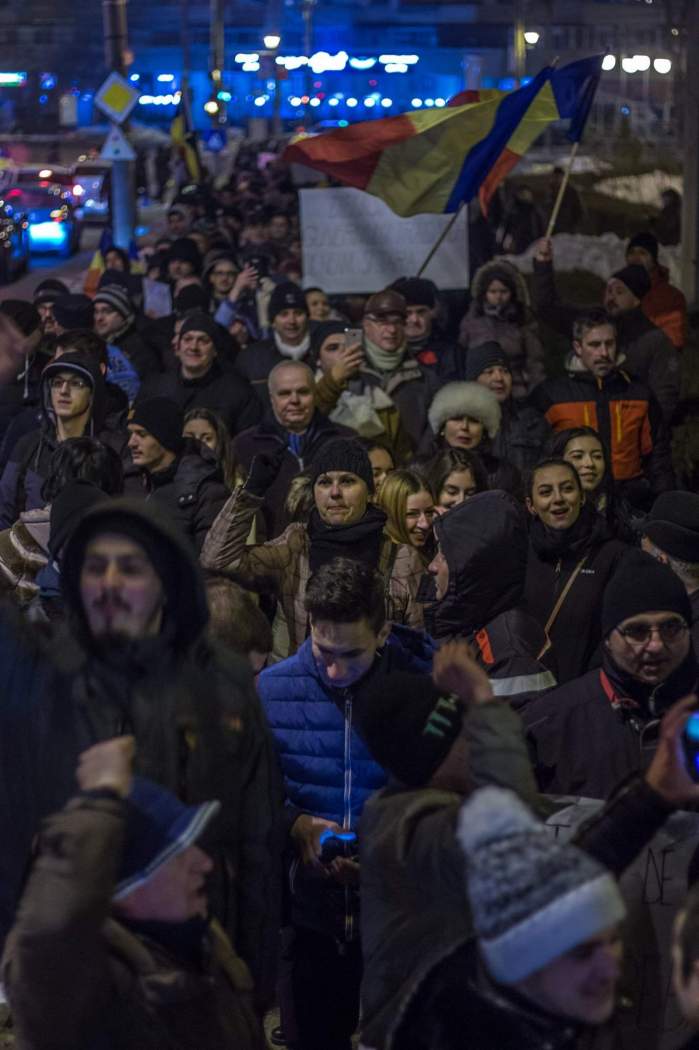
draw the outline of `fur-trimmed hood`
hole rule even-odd
[[[451,382],[441,388],[431,402],[428,413],[429,422],[433,433],[437,436],[448,419],[467,415],[482,422],[491,440],[497,435],[501,420],[501,410],[499,402],[493,393],[479,382]]]
[[[524,276],[515,265],[503,258],[495,258],[482,265],[476,272],[471,282],[470,290],[473,302],[478,300],[484,293],[496,271],[503,271],[507,273],[515,287],[517,300],[527,309],[530,305],[530,298],[528,286]]]

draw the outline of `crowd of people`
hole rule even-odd
[[[552,241],[539,238],[531,282],[500,256],[485,261],[462,296],[409,273],[358,298],[304,286],[297,192],[281,159],[261,167],[252,145],[242,148],[230,185],[183,187],[167,211],[167,230],[144,239],[137,264],[120,248],[105,250],[99,286],[76,292],[54,277],[39,282],[32,298],[0,302],[0,928],[2,981],[18,1050],[257,1050],[265,1045],[263,1017],[278,1007],[271,1043],[296,1049],[436,1050],[574,1050],[617,1043],[618,1001],[630,993],[623,962],[626,903],[617,882],[675,810],[699,806],[699,736],[689,730],[699,687],[699,498],[674,471],[671,443],[687,337],[687,302],[669,282],[655,234],[639,230],[597,304],[567,302],[560,293]],[[699,894],[693,862],[675,929],[673,985],[691,1048],[699,1045]],[[599,800],[596,816],[565,842],[545,826],[565,795]],[[554,329],[569,341],[564,361],[546,343]]]

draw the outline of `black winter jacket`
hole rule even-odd
[[[265,494],[262,510],[267,538],[272,539],[281,534],[290,522],[285,510],[285,504],[291,480],[311,462],[315,454],[325,441],[333,438],[354,436],[354,432],[348,428],[332,422],[316,410],[310,426],[301,439],[298,457],[289,446],[290,433],[273,419],[267,419],[238,435],[233,444],[234,463],[248,473],[254,456],[262,453],[273,454],[285,446],[286,450],[278,476]]]
[[[521,474],[525,474],[532,469],[542,456],[542,450],[552,431],[543,414],[527,402],[510,399],[501,405],[502,413],[500,428],[492,444],[492,453],[500,460],[516,468]]]
[[[545,793],[581,796],[596,799],[606,799],[618,783],[631,774],[646,769],[655,751],[659,721],[666,710],[677,700],[697,690],[699,669],[691,649],[687,659],[667,680],[653,689],[638,682],[617,668],[605,650],[602,666],[524,704],[521,712],[540,788]]]
[[[193,440],[185,440],[184,448],[172,465],[165,470],[155,473],[144,472],[143,481],[149,499],[155,503],[169,522],[178,528],[186,536],[198,553],[214,520],[231,493],[223,483],[220,466],[212,453]]]
[[[175,401],[185,413],[192,408],[207,408],[219,414],[233,436],[255,424],[262,414],[261,407],[248,382],[231,370],[224,368],[215,360],[207,374],[196,379],[184,379],[179,370],[153,377],[141,387],[136,403],[155,397],[164,397]]]
[[[271,740],[247,664],[213,646],[205,637],[208,613],[202,576],[189,546],[178,533],[136,501],[114,501],[87,514],[65,548],[63,584],[68,623],[38,636],[5,608],[0,615],[0,830],[0,941],[5,937],[12,922],[34,835],[42,818],[59,810],[74,793],[78,754],[95,743],[129,732],[136,736],[136,772],[166,786],[190,804],[217,797],[223,807],[200,844],[216,860],[209,887],[213,915],[219,919],[254,975],[261,1004],[273,993],[280,906],[281,784]],[[91,518],[108,519],[123,506],[151,536],[160,565],[169,565],[163,623],[158,637],[102,646],[89,632],[80,597],[79,578]]]
[[[625,544],[611,537],[605,520],[590,504],[584,504],[578,522],[563,536],[534,519],[530,528],[530,546],[524,594],[525,609],[544,627],[573,573],[581,565],[548,633],[551,647],[544,662],[554,667],[560,685],[586,672],[601,642],[600,619],[602,596],[607,583],[611,579],[626,548]]]
[[[447,593],[438,601],[434,600],[434,579],[428,576],[423,579],[419,599],[425,603],[425,629],[437,640],[465,637],[471,641],[480,663],[487,670],[496,696],[511,696],[536,693],[555,685],[555,677],[537,658],[546,641],[543,629],[521,606],[526,571],[527,535],[524,511],[507,492],[497,490],[480,493],[435,520],[435,533],[450,570]]]

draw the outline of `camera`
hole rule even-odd
[[[694,712],[690,716],[684,729],[682,739],[687,769],[693,780],[699,782],[699,712]]]

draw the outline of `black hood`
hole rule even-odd
[[[500,489],[477,494],[435,520],[435,533],[449,568],[449,586],[444,598],[428,606],[425,611],[426,630],[436,638],[473,633],[479,630],[500,614],[517,606],[521,600],[524,588],[528,551],[528,537],[525,512],[513,497]]]
[[[178,653],[189,649],[202,635],[207,625],[209,617],[203,577],[193,553],[185,539],[160,516],[153,504],[129,499],[107,500],[85,515],[66,545],[61,571],[61,583],[66,607],[81,637],[89,643],[93,642],[86,622],[79,589],[80,574],[87,544],[97,533],[110,532],[120,533],[138,539],[141,534],[167,594],[161,637],[172,645]]]
[[[107,409],[107,396],[105,380],[96,361],[86,354],[69,352],[50,362],[43,370],[41,378],[41,396],[40,400],[42,417],[51,430],[55,430],[56,419],[51,401],[49,383],[51,378],[62,371],[72,372],[87,382],[92,389],[92,400],[90,422],[86,431],[88,435],[97,436],[103,427]]]

